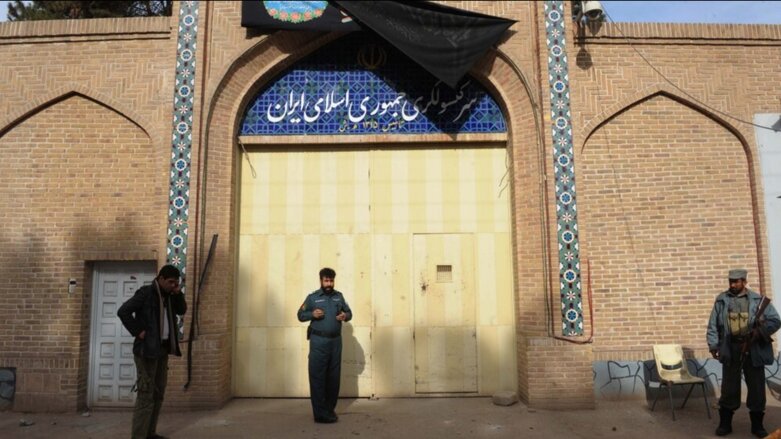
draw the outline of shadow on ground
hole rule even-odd
[[[676,410],[677,421],[673,421],[667,404],[659,403],[653,413],[643,400],[619,401],[599,401],[595,410],[560,411],[531,409],[522,404],[506,407],[494,406],[489,398],[401,398],[376,400],[358,399],[341,399],[337,408],[341,418],[337,424],[314,424],[308,399],[235,399],[220,410],[204,411],[163,411],[158,432],[173,439],[228,438],[397,438],[551,438],[556,437],[579,438],[712,438],[718,422],[716,410],[712,410],[713,419],[708,419],[703,405],[690,402],[684,410]],[[129,437],[131,411],[101,411],[85,416],[78,414],[29,414],[9,412],[0,412],[0,436],[12,438],[47,438],[67,439]],[[735,416],[733,438],[751,438],[747,409],[743,407]],[[765,426],[770,431],[781,427],[781,403],[770,397]],[[19,426],[21,419],[34,422],[30,427]]]

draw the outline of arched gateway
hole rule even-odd
[[[324,265],[337,269],[337,288],[345,293],[356,317],[344,330],[342,396],[408,396],[457,393],[481,395],[517,387],[515,322],[512,278],[509,161],[506,148],[506,123],[498,105],[475,78],[466,77],[452,90],[388,45],[363,33],[355,33],[330,43],[272,80],[246,107],[240,127],[241,158],[238,273],[235,299],[234,396],[308,396],[306,329],[294,316],[305,295],[318,287],[317,271]]]

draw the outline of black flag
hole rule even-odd
[[[515,21],[422,1],[275,1],[243,0],[241,26],[272,29],[330,31],[346,32],[368,28],[390,43],[433,75],[452,88],[456,87],[458,82]]]
[[[458,82],[515,21],[462,10],[428,2],[414,1],[345,1],[337,0],[333,2],[341,7],[363,25],[369,28],[400,50],[450,87],[455,88]]]

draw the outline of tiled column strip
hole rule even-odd
[[[182,1],[180,5],[173,110],[172,115],[172,145],[170,177],[167,254],[167,262],[181,269],[183,287],[186,277],[186,259],[188,247],[188,229],[190,190],[192,137],[196,41],[198,17],[198,1]]]
[[[568,62],[566,52],[564,24],[567,18],[564,13],[564,2],[559,0],[546,0],[544,8],[547,46],[548,52],[548,74],[549,78],[555,182],[560,293],[562,324],[562,334],[566,336],[583,336],[582,295],[578,237],[574,160],[573,151],[568,68]]]

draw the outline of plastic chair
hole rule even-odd
[[[709,419],[711,418],[705,385],[705,379],[691,375],[687,367],[681,346],[677,344],[653,345],[654,356],[660,384],[652,407],[653,411],[663,386],[667,386],[673,420],[675,421],[675,416],[672,395],[672,387],[676,385],[691,385],[683,403],[680,409],[684,408],[695,386],[699,384],[702,388],[707,413]]]

